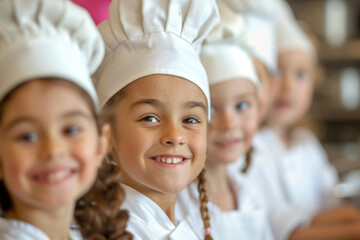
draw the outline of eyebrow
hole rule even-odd
[[[19,124],[28,122],[32,123],[36,120],[30,117],[19,117],[21,118],[17,118],[13,121],[6,125],[5,126],[5,132],[7,132],[13,128],[14,126]]]
[[[63,118],[77,117],[81,117],[86,119],[91,120],[92,117],[93,116],[78,110],[73,110],[75,111],[70,111],[60,116],[62,117],[59,118],[65,119]]]
[[[237,95],[238,98],[242,97],[240,98],[249,97],[256,97],[257,96],[256,92],[248,92],[241,94]]]
[[[206,112],[206,107],[204,103],[195,101],[190,101],[186,103],[185,106],[187,108],[195,108],[200,107],[206,114],[207,110]]]
[[[162,107],[166,105],[166,104],[161,102],[161,101],[154,99],[142,99],[130,105],[130,109],[132,109],[138,106],[139,105],[145,104],[152,105],[156,107]],[[205,113],[206,111],[206,107],[204,103],[196,101],[189,101],[184,104],[184,108],[188,108],[190,109],[199,107],[204,110]]]
[[[257,98],[257,93],[255,92],[244,92],[246,93],[242,93],[235,96],[234,98],[238,99],[241,98],[253,97]],[[221,97],[219,98],[212,98],[212,101],[219,101],[219,99],[223,99]]]
[[[159,101],[155,99],[142,99],[138,101],[135,101],[137,102],[131,104],[129,108],[130,108],[130,110],[138,106],[143,104],[152,105],[158,107],[162,107],[160,106],[165,105]]]
[[[5,132],[9,131],[12,128],[16,125],[18,124],[25,123],[34,123],[36,122],[35,118],[29,117],[19,117],[5,126]],[[91,118],[92,117],[87,114],[77,110],[73,111],[71,111],[64,114],[59,117],[62,119],[73,117],[81,117],[90,120]]]

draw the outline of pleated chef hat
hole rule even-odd
[[[207,37],[201,51],[201,60],[208,75],[210,85],[234,79],[241,78],[249,80],[258,88],[260,84],[251,58],[246,49],[248,47],[248,43],[246,43],[246,39],[245,24],[243,16],[235,13],[229,8],[223,4],[219,4],[221,23],[216,27],[212,31]]]
[[[91,80],[90,76],[101,63],[104,53],[104,47],[101,37],[87,12],[69,1],[39,0],[2,0],[0,3],[0,77],[0,101],[13,89],[23,83],[32,79],[41,78],[62,78],[71,81],[83,89],[90,95],[96,106],[98,106],[98,101],[95,89]]]
[[[264,15],[252,13],[248,13],[244,15],[245,17],[247,42],[249,43],[251,53],[256,57],[262,62],[263,62],[269,71],[274,74],[277,72],[277,51],[276,34],[276,30],[275,25],[271,18],[267,17]]]
[[[276,28],[277,50],[279,52],[289,50],[301,50],[315,57],[316,57],[316,51],[313,45],[309,39],[298,24],[296,19],[289,4],[284,0],[218,0],[219,2],[223,2],[225,3],[237,12],[244,13],[252,13],[261,14],[265,16],[273,19]]]
[[[113,0],[109,9],[109,18],[98,26],[106,45],[106,56],[102,65],[94,76],[94,80],[98,93],[101,105],[104,106],[108,100],[120,90],[132,82],[142,77],[153,74],[168,74],[184,78],[194,83],[202,90],[208,101],[209,106],[209,93],[207,77],[198,55],[201,47],[202,41],[219,20],[217,6],[214,0]]]

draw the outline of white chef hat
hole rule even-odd
[[[246,49],[247,47],[245,31],[245,25],[244,18],[240,15],[235,13],[225,5],[219,3],[219,9],[221,20],[220,24],[213,29],[206,39],[201,51],[200,57],[207,73],[210,85],[234,79],[241,78],[249,80],[258,88],[260,84],[251,58]]]
[[[201,89],[208,100],[209,107],[209,93],[207,77],[198,55],[204,38],[219,20],[217,6],[214,0],[185,0],[181,1],[175,0],[113,0],[109,9],[109,18],[98,26],[106,45],[106,56],[102,65],[93,77],[98,93],[101,105],[104,106],[109,99],[128,84],[142,77],[153,74],[167,74],[182,77],[194,83]]]
[[[317,54],[314,46],[308,37],[295,20],[291,19],[287,19],[282,21],[278,21],[277,42],[278,40],[278,52],[290,50],[300,50],[305,52],[316,59]]]
[[[0,50],[0,100],[4,98],[8,93],[16,87],[25,82],[37,78],[62,78],[72,82],[80,87],[88,93],[97,107],[98,103],[96,92],[91,80],[90,75],[94,72],[101,62],[104,54],[104,47],[101,37],[87,12],[69,1],[39,0],[2,0],[0,3]]]
[[[275,25],[272,19],[264,15],[252,13],[248,13],[244,15],[246,28],[247,41],[250,47],[252,54],[265,64],[270,73],[275,74],[277,71],[277,58],[276,35],[276,30]]]
[[[246,13],[254,13],[261,14],[268,17],[272,18],[276,26],[277,51],[279,52],[289,50],[300,50],[304,51],[313,56],[316,57],[316,51],[313,45],[309,39],[303,31],[298,24],[290,6],[285,0],[218,0],[216,1],[225,3],[237,12]]]

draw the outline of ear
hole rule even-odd
[[[98,150],[97,155],[98,167],[100,167],[103,160],[105,156],[108,152],[109,145],[110,139],[111,130],[110,125],[106,123],[106,124],[103,125],[101,129],[101,133],[98,144]]]

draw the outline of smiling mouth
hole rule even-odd
[[[235,146],[241,142],[241,139],[232,139],[234,140],[220,141],[219,141],[215,143],[218,147],[223,148],[230,148]]]
[[[64,170],[60,170],[47,172],[36,174],[32,176],[32,179],[40,183],[53,184],[62,182],[69,178],[76,173],[76,170],[74,169],[62,169]]]
[[[186,159],[185,158],[177,157],[153,157],[152,159],[158,162],[160,162],[170,164],[177,164],[182,162]]]

